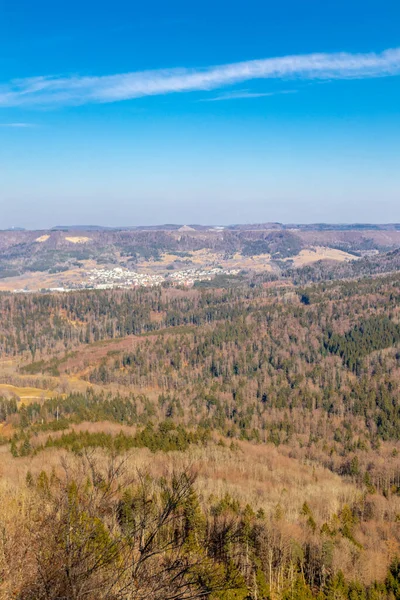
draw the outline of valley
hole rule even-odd
[[[355,261],[362,259],[361,264],[370,260],[385,261],[384,256],[400,247],[400,229],[351,229],[347,228],[322,231],[319,225],[313,230],[268,224],[264,226],[209,228],[184,227],[128,230],[104,230],[93,228],[86,232],[83,227],[77,230],[57,229],[46,232],[16,231],[0,231],[0,291],[63,291],[77,289],[100,289],[117,287],[173,285],[193,286],[196,282],[209,281],[218,276],[243,276],[248,279],[255,275],[262,275],[267,280],[293,280],[293,273],[310,266],[318,270],[339,270],[340,264],[349,264],[347,270],[357,272]]]

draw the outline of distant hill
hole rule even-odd
[[[264,223],[240,224],[233,224],[220,226],[224,229],[235,231],[274,230],[320,231],[400,231],[400,223],[385,223],[381,224],[361,223],[345,224],[337,223],[285,224],[277,222],[266,222]],[[58,230],[65,231],[105,231],[109,230],[120,231],[144,231],[148,230],[167,231],[179,230],[183,227],[193,229],[197,231],[205,231],[211,229],[217,228],[221,225],[210,224],[208,225],[194,224],[181,224],[142,225],[120,226],[84,225],[58,225],[51,228],[54,232]],[[6,230],[24,231],[24,228],[14,227]]]
[[[117,228],[92,225],[57,226],[49,230],[31,231],[18,228],[0,232],[0,280],[37,272],[52,274],[107,265],[115,267],[136,268],[144,264],[147,269],[159,270],[168,267],[173,270],[180,261],[178,268],[200,267],[205,264],[216,266],[225,260],[236,261],[233,268],[251,272],[257,262],[257,271],[273,272],[274,277],[288,277],[300,281],[316,281],[328,278],[339,278],[397,270],[400,266],[397,255],[389,258],[383,254],[400,249],[400,224],[370,225],[366,224],[342,225],[320,224],[314,225],[287,225],[271,222],[262,224],[222,226],[186,225],[174,224]],[[201,256],[192,257],[192,253],[200,253]]]
[[[51,231],[95,231],[112,230],[113,228],[111,227],[95,225],[69,225],[71,226],[63,225],[58,225],[52,228],[51,227]]]

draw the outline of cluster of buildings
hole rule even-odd
[[[202,268],[192,268],[184,270],[178,270],[166,273],[141,273],[118,267],[110,269],[108,268],[99,269],[95,269],[89,272],[87,281],[82,283],[81,287],[93,289],[110,289],[118,287],[133,287],[137,286],[148,287],[160,286],[163,282],[170,282],[171,284],[189,287],[193,286],[196,281],[202,281],[211,280],[218,275],[236,275],[241,271],[238,269],[223,269],[222,267]]]
[[[141,273],[124,268],[118,267],[113,268],[97,268],[89,271],[78,281],[66,278],[57,282],[57,287],[50,287],[42,288],[41,291],[46,292],[65,292],[82,289],[106,289],[140,287],[151,287],[160,286],[163,282],[168,282],[172,285],[178,286],[192,287],[196,281],[209,281],[218,275],[236,275],[241,271],[238,269],[225,269],[221,267],[199,268],[191,268],[184,270],[167,271],[155,273]],[[33,293],[34,289],[25,288],[12,290],[15,293]]]
[[[81,287],[100,289],[111,289],[117,287],[129,287],[136,286],[153,287],[159,285],[164,281],[164,276],[157,274],[151,274],[139,273],[118,267],[111,269],[104,268],[102,269],[95,269],[89,272],[88,281]]]

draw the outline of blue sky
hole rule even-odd
[[[0,229],[13,225],[41,229],[58,224],[132,225],[169,222],[226,224],[271,221],[294,222],[400,222],[400,3],[396,1],[322,0],[241,1],[153,2],[70,0],[0,0]]]

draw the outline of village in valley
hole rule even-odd
[[[96,268],[81,274],[81,278],[77,281],[73,279],[70,281],[64,279],[60,285],[41,288],[41,291],[58,292],[63,292],[82,289],[96,289],[100,290],[121,288],[142,287],[155,287],[167,283],[173,286],[182,286],[187,288],[192,287],[197,281],[210,281],[218,275],[236,276],[240,273],[240,269],[225,269],[221,267],[203,268],[192,268],[170,272],[158,273],[139,272],[120,267],[113,268]],[[14,293],[35,291],[27,287],[22,289],[13,289]]]

